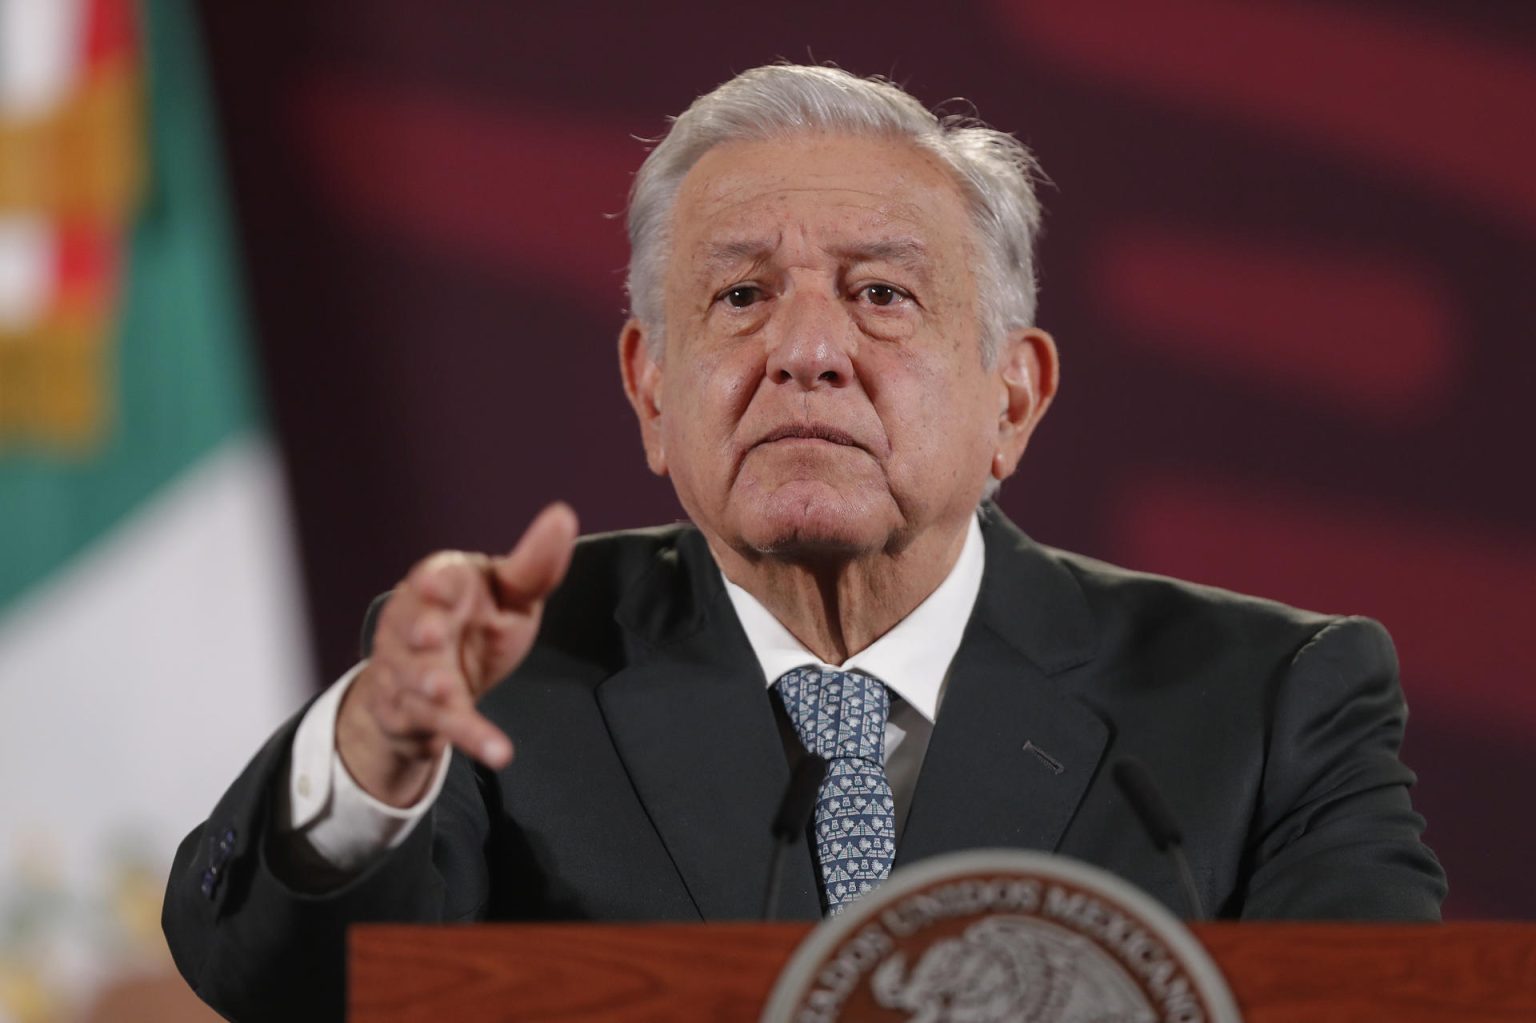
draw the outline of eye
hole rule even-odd
[[[870,304],[881,307],[891,306],[911,297],[907,293],[889,284],[875,283],[861,287],[859,291]]]
[[[720,296],[732,308],[745,308],[761,300],[764,294],[760,287],[753,285],[739,285],[729,289]]]

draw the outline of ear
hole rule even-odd
[[[1059,382],[1059,360],[1056,345],[1050,334],[1036,328],[1022,328],[1009,334],[1001,345],[995,370],[1000,392],[1000,409],[997,426],[997,445],[991,469],[992,475],[1000,481],[1011,475],[1016,469],[1032,435],[1054,398]]]
[[[631,318],[624,326],[619,337],[619,356],[624,389],[638,419],[649,468],[660,477],[668,474],[661,430],[662,409],[660,397],[663,374],[661,365],[651,354],[651,336],[638,320]]]

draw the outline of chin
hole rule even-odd
[[[816,560],[832,557],[853,557],[885,549],[892,535],[890,500],[859,493],[848,494],[824,483],[799,483],[779,487],[771,495],[753,495],[738,517],[741,538],[748,547],[763,555],[796,560],[802,558]]]

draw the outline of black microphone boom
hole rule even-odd
[[[1173,859],[1191,919],[1200,920],[1205,918],[1202,904],[1183,845],[1182,832],[1147,771],[1136,759],[1127,757],[1117,761],[1112,768],[1112,776],[1140,820],[1158,851],[1168,852]]]
[[[797,839],[803,837],[816,803],[828,767],[826,759],[814,754],[806,754],[797,762],[772,824],[774,848],[770,864],[762,916],[765,921],[776,919],[782,875],[783,856],[786,849]]]

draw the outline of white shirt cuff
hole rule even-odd
[[[415,824],[426,814],[442,790],[451,756],[451,747],[444,750],[427,792],[412,807],[395,808],[372,797],[350,776],[335,745],[336,726],[343,695],[367,664],[366,660],[353,667],[316,700],[299,725],[292,744],[286,820],[279,819],[279,828],[303,839],[316,855],[334,869],[349,874],[361,871],[372,860],[405,841]]]

